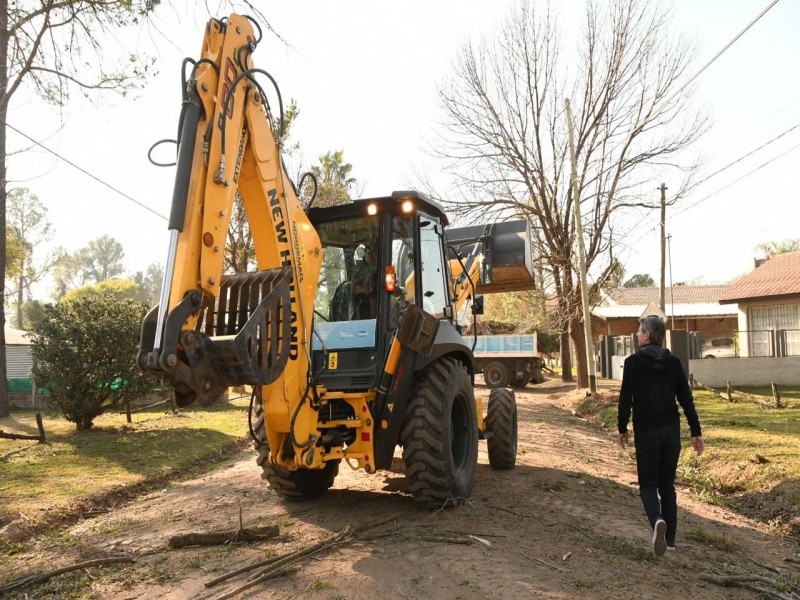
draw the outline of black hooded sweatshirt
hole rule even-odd
[[[680,425],[676,397],[688,421],[692,437],[701,436],[701,428],[690,388],[680,360],[658,344],[647,344],[625,360],[623,370],[623,376],[618,405],[618,433],[626,433],[632,408],[634,431],[644,431]]]

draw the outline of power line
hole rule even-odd
[[[800,147],[800,143],[777,156],[774,157],[752,170],[726,185],[705,197],[673,213],[676,215],[686,211],[709,199],[719,193],[730,187],[736,183],[749,176]]]
[[[694,185],[698,186],[706,182],[715,176],[745,159],[794,130],[800,128],[800,122],[751,151],[712,173]],[[688,210],[710,198],[778,159],[798,148],[800,143],[785,152],[773,158],[756,168],[705,197],[681,209],[674,212],[673,216],[679,214]],[[654,226],[644,232],[634,240],[634,243],[638,241],[657,228]]]
[[[776,5],[779,0],[772,0],[772,2],[739,33],[715,55],[696,73],[677,90],[671,94],[665,103],[668,103],[701,74],[714,62],[760,19],[772,8]]]
[[[741,133],[735,137],[727,141],[724,145],[726,148],[730,148],[734,143],[758,129],[766,122],[800,101],[800,97],[799,96],[781,108],[775,111],[755,124],[749,129]],[[733,152],[729,153],[733,155]]]
[[[785,131],[772,138],[760,146],[712,173],[697,183],[696,186],[704,183],[713,177],[724,171],[745,159],[794,130],[800,127],[800,122]]]
[[[159,213],[153,209],[142,203],[108,183],[54,151],[35,139],[31,137],[0,118],[0,123],[9,128],[56,157],[103,185],[130,201],[153,214],[166,221],[167,217]]]

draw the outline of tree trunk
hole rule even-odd
[[[574,378],[572,374],[572,364],[570,348],[569,335],[568,331],[564,331],[559,334],[560,342],[560,358],[562,369],[562,382],[573,382]]]
[[[21,272],[18,279],[17,302],[16,313],[17,311],[17,321],[16,325],[20,330],[24,330],[23,312],[24,292],[24,288],[25,280],[24,275],[25,263],[24,258],[21,262],[20,267]]]
[[[576,353],[577,379],[578,388],[590,388],[587,368],[586,347],[584,330],[582,320],[578,318],[572,318],[570,321],[570,335],[573,341]]]
[[[6,254],[6,220],[7,178],[6,149],[7,151],[6,124],[8,108],[7,88],[8,84],[8,43],[9,39],[8,26],[8,0],[0,0],[0,263],[3,267],[0,271],[0,418],[9,416],[9,404],[7,380],[5,329],[5,276]]]

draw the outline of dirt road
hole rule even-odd
[[[469,505],[433,512],[417,507],[405,491],[401,460],[396,471],[372,476],[343,467],[332,491],[317,501],[288,503],[279,500],[260,478],[253,451],[242,452],[207,476],[174,484],[91,519],[85,519],[59,535],[46,536],[28,545],[27,567],[33,571],[122,552],[137,557],[137,564],[109,566],[62,577],[47,588],[26,587],[27,598],[54,597],[133,599],[217,598],[248,581],[245,574],[207,590],[203,583],[237,567],[313,544],[349,526],[392,519],[342,544],[306,558],[290,573],[248,589],[239,598],[399,599],[416,598],[751,598],[754,591],[723,588],[699,579],[702,572],[719,575],[754,574],[771,579],[796,579],[800,566],[783,559],[798,558],[798,544],[724,509],[704,504],[680,489],[681,519],[677,551],[655,561],[649,553],[649,532],[635,487],[635,464],[615,446],[613,432],[605,432],[572,415],[574,396],[555,381],[518,393],[520,436],[518,466],[512,471],[492,471],[482,441],[476,485]],[[245,525],[279,524],[281,534],[276,540],[231,546],[170,550],[165,545],[172,534],[237,528],[241,512]]]

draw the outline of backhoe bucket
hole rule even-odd
[[[175,388],[177,404],[184,406],[196,399],[214,401],[227,387],[239,385],[266,385],[276,380],[282,372],[289,357],[291,340],[290,269],[273,269],[254,273],[223,276],[219,296],[202,301],[200,291],[191,291],[167,316],[162,347],[157,354],[153,351],[157,307],[148,313],[143,324],[139,358],[139,367],[164,378]],[[195,329],[182,329],[189,317],[195,313],[198,317]]]
[[[535,285],[532,262],[532,248],[530,226],[528,219],[517,220],[457,228],[448,228],[447,233],[447,244],[468,253],[474,243],[482,243],[482,251],[491,257],[491,283],[476,282],[476,293],[481,294],[528,290],[535,289]]]

